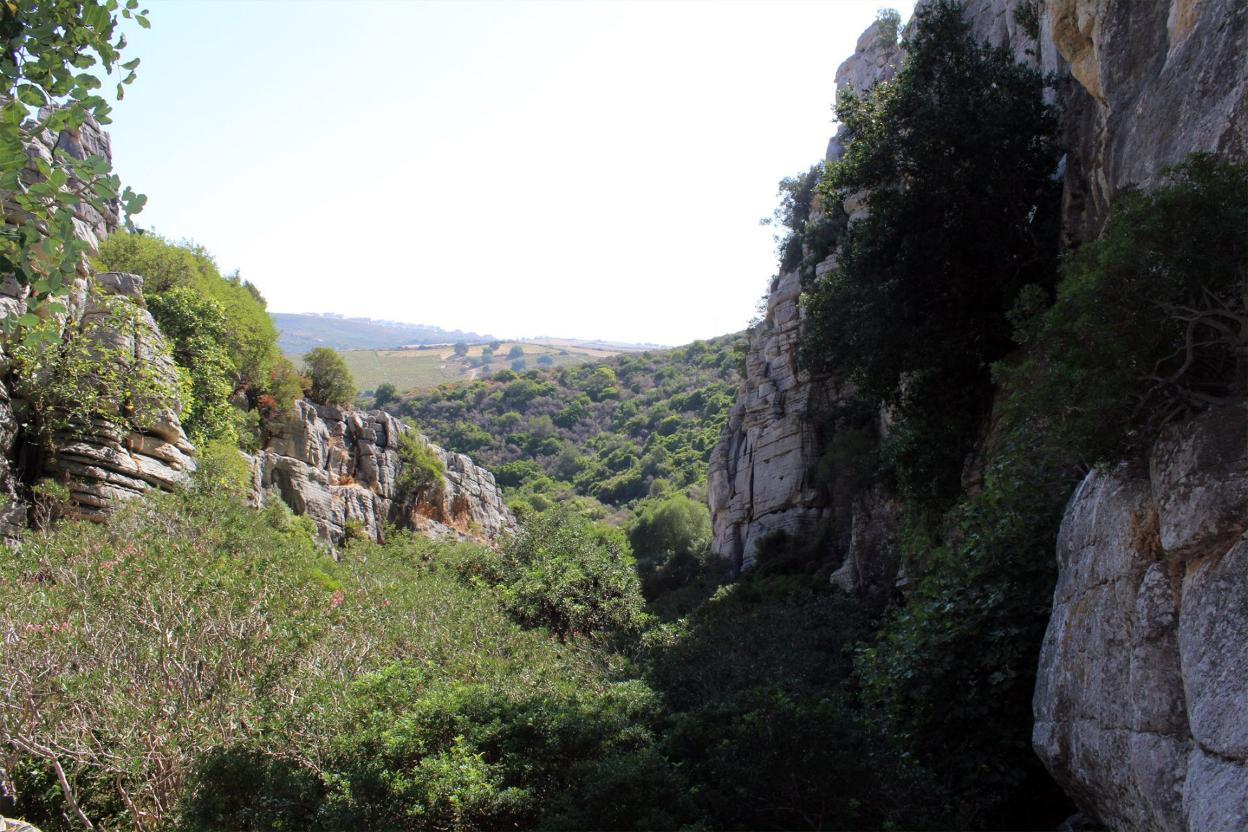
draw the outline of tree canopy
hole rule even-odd
[[[303,355],[304,370],[310,385],[306,392],[307,397],[321,404],[350,405],[355,396],[354,381],[348,368],[343,360],[333,349],[318,347]]]
[[[1055,274],[1060,187],[1054,176],[1059,156],[1056,113],[1042,98],[1046,80],[1007,51],[976,42],[958,4],[942,1],[919,8],[905,63],[895,77],[862,96],[844,95],[836,108],[846,136],[844,158],[826,168],[822,188],[831,200],[862,192],[869,214],[849,226],[842,239],[836,269],[815,282],[803,299],[809,316],[801,354],[806,366],[852,379],[865,395],[889,401],[903,421],[897,459],[902,483],[927,490],[938,503],[956,491],[959,472],[991,393],[989,366],[1013,346],[1007,313],[1024,285],[1052,286]]]

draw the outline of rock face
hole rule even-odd
[[[1187,424],[1173,426],[1155,443],[1147,471],[1124,466],[1089,474],[1069,501],[1058,542],[1059,575],[1052,617],[1045,637],[1034,702],[1034,747],[1056,779],[1085,810],[1115,829],[1228,830],[1248,827],[1248,571],[1248,407],[1212,411]]]
[[[162,401],[140,402],[130,418],[108,421],[96,419],[83,430],[55,435],[52,452],[43,456],[43,475],[68,485],[77,514],[90,518],[103,517],[113,509],[114,504],[155,489],[169,490],[185,485],[195,468],[194,451],[179,422],[180,402],[172,396]],[[131,274],[102,272],[86,283],[86,289],[71,307],[64,337],[81,339],[109,350],[130,371],[140,367],[156,384],[176,391],[177,372],[166,342],[149,312],[142,306],[142,278]]]
[[[9,360],[0,345],[0,540],[12,541],[19,535],[27,520],[27,505],[22,495],[16,463],[19,434],[14,406],[22,404],[14,401],[2,378],[8,374]],[[88,116],[80,128],[55,134],[44,130],[27,147],[27,163],[22,179],[28,182],[38,181],[37,158],[52,164],[54,147],[80,159],[97,154],[111,161],[110,137],[92,117]],[[116,229],[121,223],[117,204],[106,204],[104,215],[89,205],[80,203],[71,207],[75,235],[87,243],[92,254],[97,250],[99,240]],[[26,311],[27,289],[10,278],[0,282],[0,318],[19,316]],[[85,258],[78,266],[79,280],[71,294],[70,308],[81,312],[87,296],[87,282],[91,272]],[[14,205],[4,205],[5,214],[15,211]]]
[[[830,379],[813,378],[797,365],[803,313],[799,303],[801,276],[796,270],[772,279],[764,319],[751,330],[743,384],[709,463],[708,496],[712,518],[712,552],[744,569],[755,564],[761,542],[777,532],[808,541],[820,540],[821,555],[842,565],[833,579],[843,588],[865,594],[880,594],[891,586],[897,562],[894,508],[880,493],[868,493],[819,467],[837,427],[833,414],[853,395]],[[855,53],[836,70],[838,92],[863,92],[894,74],[903,52],[885,23],[877,21],[860,36]],[[842,146],[835,135],[828,145],[828,159],[839,158]],[[831,257],[815,269],[821,274],[834,265]],[[849,209],[851,220],[862,212]]]
[[[1084,93],[1069,96],[1068,106],[1082,123],[1070,148],[1076,172],[1084,171],[1083,194],[1068,206],[1067,226],[1078,236],[1087,237],[1099,230],[1112,199],[1127,186],[1149,187],[1157,183],[1163,169],[1196,150],[1243,157],[1248,148],[1248,11],[1242,0],[1159,0],[1138,3],[1127,0],[1048,0],[1045,6],[1046,31],[1060,56],[1058,71],[1067,66]]]
[[[1168,432],[1154,449],[1149,472],[1123,469],[1091,474],[1071,500],[1060,543],[1061,574],[1036,692],[1035,747],[1057,779],[1084,809],[1117,829],[1248,829],[1248,647],[1248,545],[1242,536],[1248,505],[1243,445],[1248,437],[1242,411],[1219,411]],[[1065,138],[1063,228],[1070,244],[1099,234],[1113,200],[1129,188],[1156,186],[1167,168],[1196,151],[1248,159],[1248,4],[1241,0],[966,0],[963,11],[976,36],[1061,79],[1051,95],[1063,112]],[[829,415],[846,396],[834,379],[808,377],[796,368],[802,317],[798,274],[773,278],[764,319],[751,332],[745,379],[709,466],[714,552],[748,568],[765,536],[779,530],[803,538],[826,538],[842,564],[832,581],[858,593],[881,592],[896,572],[895,508],[883,495],[836,488],[837,471],[818,470],[832,435]],[[876,23],[836,74],[837,90],[860,92],[893,75],[904,55]],[[851,221],[866,209],[859,193],[844,202]],[[842,141],[832,138],[826,158],[839,158]],[[819,275],[834,267],[834,256],[818,266]],[[1034,9],[1035,29],[1023,24]]]
[[[444,468],[445,487],[438,493],[427,493],[416,499],[401,499],[398,486],[402,465],[398,451],[399,437],[410,429],[384,411],[359,411],[298,400],[289,416],[271,422],[265,447],[251,459],[253,502],[260,505],[269,499],[281,499],[297,513],[311,517],[321,537],[337,543],[346,536],[348,523],[354,520],[373,540],[381,540],[385,522],[416,529],[431,536],[446,536],[489,543],[515,528],[515,521],[503,502],[492,473],[475,465],[466,455],[447,452],[426,442]]]
[[[800,334],[799,275],[792,271],[773,282],[764,320],[751,331],[743,388],[729,415],[719,442],[711,454],[708,476],[708,495],[712,519],[714,553],[746,569],[755,563],[759,542],[776,531],[799,537],[813,533],[831,518],[831,504],[825,492],[815,484],[815,471],[821,450],[816,426],[809,412],[821,404],[810,400],[812,394],[823,397],[827,388],[814,384],[797,366],[797,342]]]

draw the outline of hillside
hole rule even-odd
[[[327,315],[271,312],[270,315],[279,333],[278,346],[287,355],[295,359],[314,347],[327,347],[340,350],[357,349],[387,349],[416,344],[443,344],[465,341],[475,343],[491,341],[492,336],[457,330],[448,330],[435,326],[382,321],[365,318],[349,318],[337,315]]]
[[[127,19],[149,25],[136,0],[17,1],[0,5],[9,58],[0,62],[0,203],[9,208],[0,237],[0,679],[0,830],[405,830],[1145,830],[1199,832],[1248,829],[1248,63],[1248,7],[1240,0],[921,0],[910,23],[884,10],[836,72],[837,131],[822,160],[780,183],[778,267],[750,330],[665,350],[554,339],[309,352],[298,365],[283,353],[263,295],[199,246],[122,225],[141,202],[113,176],[99,68],[119,66]],[[470,220],[489,233],[500,223],[473,190]]]
[[[707,460],[737,389],[739,352],[744,336],[733,335],[670,350],[620,355],[580,366],[516,372],[506,369],[470,382],[444,384],[431,391],[410,393],[385,407],[413,419],[421,430],[448,449],[466,453],[493,470],[514,509],[542,510],[575,494],[616,510],[651,494],[696,489],[705,483]],[[602,517],[606,508],[592,512]]]
[[[449,381],[475,379],[508,368],[519,371],[572,365],[604,359],[635,347],[555,339],[547,340],[499,341],[487,339],[483,344],[463,341],[462,354],[447,342],[439,342],[433,345],[400,349],[353,349],[339,350],[361,391],[372,391],[380,384],[389,383],[401,390],[427,389]]]

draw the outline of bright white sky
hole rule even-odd
[[[142,57],[139,77],[113,115],[114,164],[124,181],[150,197],[139,223],[172,238],[192,238],[262,289],[272,311],[337,313],[430,324],[509,337],[556,336],[677,344],[743,329],[775,268],[772,230],[757,223],[775,207],[777,181],[820,160],[833,127],[834,72],[882,6],[896,7],[908,19],[913,0],[661,2],[174,2],[151,0],[152,30],[133,32],[127,57]]]

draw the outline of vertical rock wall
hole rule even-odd
[[[1126,468],[1091,474],[1071,500],[1059,545],[1059,582],[1036,691],[1035,747],[1055,777],[1087,812],[1120,829],[1248,829],[1248,769],[1244,728],[1248,715],[1248,555],[1243,447],[1248,437],[1242,411],[1221,411],[1172,429],[1155,447],[1149,472]],[[1166,169],[1195,151],[1248,159],[1248,4],[1242,0],[967,0],[964,11],[976,35],[1059,79],[1053,96],[1063,113],[1065,138],[1063,226],[1070,245],[1099,234],[1114,199],[1129,188],[1158,185]],[[837,493],[835,472],[816,472],[828,438],[828,412],[845,395],[833,379],[809,378],[796,367],[802,315],[798,274],[773,279],[764,319],[751,332],[745,379],[710,465],[709,490],[715,553],[748,568],[762,539],[774,531],[827,539],[844,562],[833,580],[860,592],[887,585],[896,566],[894,509],[882,495]],[[838,89],[863,90],[892,74],[901,50],[877,39],[874,25],[836,75]],[[1038,29],[1028,32],[1020,9],[1035,9]],[[832,138],[827,158],[838,158],[841,141]],[[851,198],[845,207],[852,217],[861,206]]]
[[[1167,430],[1153,448],[1147,469],[1127,466],[1091,472],[1070,499],[1058,541],[1059,579],[1041,657],[1035,700],[1034,747],[1052,774],[1084,810],[1116,829],[1189,830],[1235,830],[1248,828],[1248,537],[1248,407],[1215,410]]]
[[[812,377],[797,364],[803,312],[799,303],[801,276],[796,270],[772,279],[763,320],[751,330],[742,386],[708,466],[708,497],[712,518],[712,552],[744,569],[754,565],[760,545],[770,534],[782,533],[799,538],[819,538],[827,549],[824,556],[845,561],[837,580],[847,588],[864,591],[890,585],[896,561],[891,505],[878,493],[861,494],[853,487],[838,487],[835,477],[819,476],[820,461],[831,437],[830,414],[852,394],[829,379]],[[836,76],[838,90],[862,92],[893,75],[903,52],[877,21],[860,36],[855,53],[839,67]],[[842,147],[834,135],[828,146],[828,159],[838,158]],[[831,267],[831,258],[817,268],[820,273]]]

